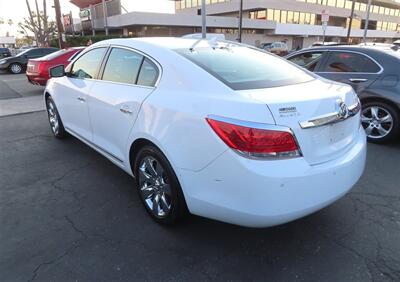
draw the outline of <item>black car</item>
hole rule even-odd
[[[400,78],[400,51],[395,51],[389,48],[381,48],[354,46],[324,46],[306,49],[290,54],[286,58],[290,61],[311,71],[322,77],[351,85],[358,95],[362,103],[362,124],[366,132],[369,141],[377,143],[383,143],[393,139],[399,133],[400,127],[400,86],[399,82]]]
[[[53,48],[50,47],[46,48],[33,48],[22,52],[16,56],[0,59],[0,70],[7,70],[13,74],[17,74],[21,73],[26,69],[27,65],[29,59],[39,58],[54,52],[58,50],[57,48]]]
[[[11,55],[11,53],[9,49],[7,48],[0,47],[0,59],[7,57],[10,57]]]

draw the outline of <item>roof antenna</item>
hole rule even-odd
[[[192,53],[193,52],[195,47],[204,39],[202,38],[201,38],[197,40],[189,49]]]

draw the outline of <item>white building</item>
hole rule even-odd
[[[242,41],[256,46],[263,42],[285,41],[290,48],[305,47],[316,41],[322,40],[323,30],[321,20],[322,10],[329,11],[330,18],[326,30],[326,41],[346,41],[352,2],[351,0],[243,0],[243,26]],[[168,14],[137,12],[126,12],[121,5],[121,0],[109,0],[107,4],[108,17],[107,22],[111,33],[118,33],[127,36],[180,36],[190,33],[196,33],[201,31],[201,0],[182,0],[176,1],[176,14]],[[400,37],[400,3],[392,0],[373,1],[367,35],[368,41],[385,42],[391,42],[395,39]],[[224,33],[227,39],[236,40],[238,36],[238,16],[239,0],[206,0],[207,32],[212,33]],[[104,28],[103,10],[100,0],[70,0],[84,10],[89,10],[91,16],[83,19],[82,24],[83,29],[88,31],[93,28],[98,32],[103,32]],[[350,40],[357,43],[362,39],[365,22],[367,5],[365,0],[355,0],[355,14],[353,18]]]
[[[0,47],[15,47],[16,42],[16,38],[12,36],[0,36]]]

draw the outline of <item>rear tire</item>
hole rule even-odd
[[[182,221],[188,213],[187,206],[178,180],[169,162],[161,151],[154,146],[148,145],[142,148],[138,153],[134,161],[134,171],[138,194],[149,215],[158,223],[166,225],[174,225]]]
[[[67,132],[66,132],[64,127],[60,116],[56,106],[51,96],[46,97],[46,107],[49,121],[51,130],[53,134],[56,138],[62,139],[66,137],[67,136]]]
[[[9,67],[9,71],[13,74],[18,74],[22,73],[23,69],[22,65],[18,63],[12,63]]]
[[[386,143],[393,140],[397,136],[399,132],[399,113],[397,109],[388,104],[383,102],[374,101],[363,104],[362,109],[361,121],[366,133],[369,142],[381,144]]]

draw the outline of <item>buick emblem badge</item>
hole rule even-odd
[[[345,103],[341,100],[338,100],[338,115],[340,119],[344,119],[348,117],[348,108]]]

